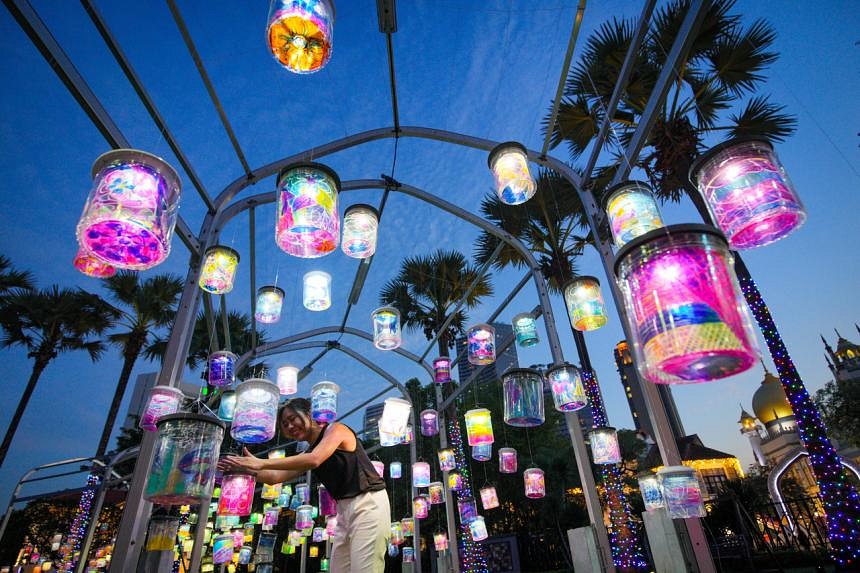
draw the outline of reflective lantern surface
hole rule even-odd
[[[404,537],[409,537],[414,536],[414,519],[410,517],[411,518],[404,518],[400,520],[402,530]]]
[[[514,427],[534,427],[543,423],[545,418],[543,391],[543,381],[539,371],[532,369],[511,369],[504,373],[502,377],[504,400],[504,422]]]
[[[800,227],[806,219],[806,212],[772,146],[764,140],[733,140],[719,145],[706,152],[691,168],[691,180],[696,182],[699,192],[705,200],[713,219],[726,236],[732,249],[742,250],[763,246],[781,239]]]
[[[262,530],[267,531],[272,531],[277,525],[279,517],[280,508],[276,506],[274,507],[270,507],[265,509],[262,525]]]
[[[703,503],[701,489],[696,470],[685,466],[669,466],[661,469],[657,473],[662,489],[667,511],[671,518],[705,517],[706,513]]]
[[[488,158],[488,164],[494,175],[497,196],[504,204],[515,205],[524,203],[534,195],[536,188],[536,184],[529,171],[528,164],[527,151],[524,146],[516,142],[506,142],[495,147],[491,152]]]
[[[357,204],[349,207],[345,210],[343,224],[342,250],[347,256],[360,259],[368,258],[375,253],[377,243],[378,223],[379,215],[377,210],[369,205]]]
[[[210,496],[214,488],[215,470],[225,427],[224,423],[214,418],[197,414],[177,414],[164,415],[157,423],[158,432],[155,443],[155,454],[149,474],[144,497],[151,502],[163,505],[197,505]]]
[[[285,168],[279,174],[277,182],[277,209],[276,242],[286,253],[303,258],[315,258],[326,255],[336,249],[339,241],[340,227],[337,202],[340,182],[334,171],[320,164],[304,164]]]
[[[406,400],[399,398],[387,398],[384,402],[384,406],[379,425],[380,429],[388,433],[397,434],[405,434],[411,412],[411,403]]]
[[[219,404],[218,417],[227,422],[232,422],[235,410],[236,402],[236,395],[234,391],[230,390],[222,393]]]
[[[432,436],[437,435],[439,431],[438,420],[438,413],[432,409],[425,409],[420,414],[420,422],[421,434],[424,436]]]
[[[390,523],[390,543],[397,545],[402,544],[405,540],[402,529],[402,525],[400,521]]]
[[[106,153],[97,158],[92,168],[93,184],[76,229],[77,240],[84,252],[118,269],[141,270],[152,268],[165,260],[170,252],[172,235],[176,224],[181,188],[180,180],[175,170],[162,159],[145,152],[131,149],[118,149]]]
[[[295,497],[299,499],[303,504],[308,504],[310,500],[310,490],[308,484],[304,483],[300,483],[295,486]]]
[[[429,499],[431,504],[441,504],[445,502],[444,490],[442,482],[431,482],[428,487],[428,493]]]
[[[424,462],[417,462],[412,465],[412,472],[413,486],[423,488],[429,486],[430,480],[430,467],[428,463]]]
[[[548,370],[546,376],[553,398],[555,409],[562,412],[576,411],[585,407],[588,403],[580,372],[576,367],[568,363],[564,363]]]
[[[619,444],[615,428],[609,427],[600,427],[591,431],[589,435],[592,454],[595,464],[615,464],[620,463],[621,459]]]
[[[508,474],[517,472],[517,449],[505,447],[499,449],[499,472]]]
[[[545,495],[545,479],[543,470],[536,468],[529,468],[524,471],[523,477],[524,475],[525,496],[531,498],[543,498]]]
[[[298,376],[299,369],[294,366],[289,365],[278,368],[277,373],[277,383],[280,395],[285,396],[293,395],[297,392]]]
[[[284,290],[278,287],[269,285],[261,287],[257,292],[255,317],[258,322],[265,324],[270,324],[278,322],[280,320],[283,302],[285,294]]]
[[[428,497],[425,495],[418,495],[413,498],[413,516],[418,519],[425,519],[428,515],[430,503]]]
[[[490,410],[484,408],[477,408],[465,412],[465,418],[468,440],[468,444],[472,446],[484,444],[492,444],[494,440],[493,430]]]
[[[236,405],[231,430],[231,435],[236,441],[244,443],[261,443],[269,440],[275,435],[277,411],[279,402],[279,393],[277,385],[268,380],[262,379],[249,379],[237,385],[236,392]]]
[[[373,311],[372,316],[373,336],[374,346],[381,350],[392,350],[400,347],[401,341],[400,314],[395,307],[382,307]]]
[[[176,543],[176,539],[179,526],[179,519],[174,517],[166,517],[152,516],[148,527],[146,543],[145,547],[146,551],[173,551]]]
[[[392,479],[400,479],[402,476],[402,466],[401,462],[394,461],[389,464],[389,474]]]
[[[748,370],[757,360],[758,352],[747,307],[739,289],[726,242],[716,229],[703,225],[677,225],[654,231],[634,240],[619,251],[615,266],[615,272],[627,312],[636,362],[647,380],[657,383],[697,383],[730,376]]]
[[[335,535],[337,524],[337,519],[336,515],[333,515],[326,518],[326,533],[329,537],[333,537]]]
[[[385,466],[384,462],[376,460],[372,460],[371,463],[376,471],[380,477],[384,477],[384,474]]]
[[[457,503],[458,511],[461,523],[470,523],[478,516],[476,503],[473,497],[463,496],[465,497],[459,497]]]
[[[664,507],[665,504],[659,478],[656,474],[649,472],[638,475],[638,483],[641,495],[643,499],[646,511],[650,511]]]
[[[414,548],[409,546],[404,546],[402,549],[403,563],[413,563],[415,555]]]
[[[222,350],[211,353],[208,358],[208,381],[210,385],[219,388],[223,388],[232,385],[235,381],[235,365],[238,359],[236,355],[226,350]]]
[[[212,555],[213,563],[218,564],[228,563],[228,562],[232,561],[234,550],[234,540],[232,534],[223,534],[215,537],[213,541],[213,551]]]
[[[324,485],[319,485],[318,488],[319,510],[320,515],[325,517],[335,515],[337,514],[336,502]]]
[[[448,474],[448,486],[451,491],[458,491],[462,490],[463,486],[463,479],[460,473],[456,470],[451,470]]]
[[[434,546],[437,551],[446,551],[448,548],[448,538],[446,533],[442,532],[438,532],[433,535],[434,542]]]
[[[236,272],[239,262],[239,253],[230,247],[219,245],[208,247],[204,256],[198,283],[201,289],[212,294],[228,294],[233,289]]]
[[[253,554],[253,550],[251,546],[245,545],[240,549],[238,559],[238,563],[246,565],[250,563]]]
[[[471,454],[473,459],[477,461],[484,462],[489,461],[492,456],[492,444],[481,444],[483,445],[472,446],[472,450]]]
[[[218,515],[246,516],[250,515],[256,483],[254,475],[243,472],[226,472],[222,478],[221,491],[221,495],[219,499],[218,510]]]
[[[298,507],[296,511],[295,524],[297,530],[305,530],[313,527],[312,506],[308,505],[303,505]]]
[[[445,448],[437,452],[441,471],[450,471],[456,467],[456,460],[455,455],[453,450],[449,448]]]
[[[478,324],[469,329],[467,335],[467,340],[468,360],[471,364],[478,365],[484,365],[493,363],[496,358],[495,330],[492,326],[485,324]]]
[[[151,388],[150,393],[149,400],[140,420],[140,428],[147,431],[157,431],[156,424],[161,417],[178,412],[184,398],[182,391],[177,388],[166,386],[158,385]]]
[[[521,313],[513,317],[512,321],[517,343],[519,347],[531,347],[536,345],[539,341],[537,331],[536,321],[534,317],[531,313]]]
[[[78,270],[85,275],[96,278],[107,278],[116,274],[117,268],[104,262],[97,258],[89,254],[80,247],[73,261],[73,266]]]
[[[337,399],[340,388],[337,384],[329,381],[323,381],[315,384],[311,390],[311,416],[314,421],[328,423],[334,421],[337,416]]]
[[[329,308],[331,304],[331,277],[328,273],[320,271],[312,271],[304,274],[303,285],[303,304],[308,310],[317,311],[323,311]]]
[[[381,426],[381,420],[377,422],[379,436],[380,446],[387,447],[398,445],[402,442],[403,434],[398,434],[390,433],[386,432]]]
[[[269,48],[276,59],[282,66],[295,73],[306,74],[315,72],[322,68],[330,59],[333,46],[333,31],[335,16],[334,6],[330,0],[274,0],[270,6],[267,29],[267,39]]]
[[[620,248],[629,241],[650,231],[664,226],[657,203],[648,185],[638,181],[625,181],[607,190],[607,194],[604,203],[615,245]]]
[[[595,330],[603,326],[607,321],[606,311],[598,279],[590,276],[580,276],[566,283],[563,288],[564,297],[571,325],[578,331],[588,331]]]
[[[482,541],[488,537],[488,533],[484,517],[479,515],[477,515],[469,524],[470,533],[473,541]]]
[[[451,375],[451,359],[447,357],[438,357],[433,360],[434,378],[435,383],[440,384],[444,384],[449,382],[452,380]]]
[[[486,486],[480,489],[480,495],[483,508],[486,510],[495,508],[499,506],[499,502],[495,486]]]

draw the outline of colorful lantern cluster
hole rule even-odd
[[[493,363],[496,358],[495,329],[492,326],[485,324],[478,324],[469,329],[467,335],[467,342],[468,360],[471,364],[478,365],[485,365]]]
[[[506,447],[499,449],[499,472],[509,474],[516,473],[517,469],[517,451],[513,448]]]
[[[328,423],[334,421],[337,416],[337,399],[340,388],[337,384],[329,381],[322,381],[315,384],[311,390],[311,416],[315,421]]]
[[[232,385],[235,381],[235,367],[238,357],[232,352],[226,350],[222,350],[211,353],[208,358],[208,383],[217,388],[223,388]]]
[[[166,415],[178,412],[185,396],[180,389],[168,386],[158,385],[151,388],[148,402],[140,420],[140,428],[147,431],[157,431],[156,425],[159,419]]]
[[[595,330],[606,324],[607,320],[606,311],[598,279],[591,276],[581,276],[567,282],[563,288],[564,297],[571,325],[577,330],[582,332]]]
[[[713,219],[726,236],[732,249],[743,250],[767,245],[786,236],[801,226],[806,219],[806,212],[771,145],[763,140],[736,140],[720,144],[701,156],[691,168],[690,173],[707,205]]]
[[[485,408],[477,408],[465,412],[465,419],[467,432],[468,442],[470,446],[485,444],[492,444],[494,439],[491,415],[490,411]]]
[[[438,384],[443,384],[451,382],[451,359],[448,357],[438,357],[433,360],[434,378],[434,382]]]
[[[701,488],[695,469],[684,466],[669,466],[660,469],[657,473],[668,515],[673,519],[678,518],[704,517],[706,513],[702,499]]]
[[[533,196],[536,190],[536,184],[529,171],[528,164],[527,150],[523,145],[516,142],[507,142],[498,145],[492,150],[488,158],[488,164],[494,176],[497,196],[504,204],[517,205],[526,202]]]
[[[305,74],[316,72],[328,62],[331,56],[333,45],[333,31],[335,16],[334,6],[330,0],[274,0],[271,5],[268,18],[267,35],[269,49],[280,64],[294,73]]]
[[[646,183],[635,181],[625,181],[609,189],[603,203],[609,220],[609,224],[615,244],[619,248],[631,240],[648,232],[664,226],[656,201]]]
[[[534,427],[543,423],[545,418],[544,410],[543,381],[539,371],[532,369],[523,369],[517,368],[506,371],[502,377],[504,401],[504,422],[514,427]]]
[[[619,444],[616,429],[611,427],[600,427],[593,430],[589,433],[592,454],[595,464],[615,464],[620,463],[621,459]]]
[[[400,312],[394,307],[382,307],[373,311],[371,316],[373,328],[373,341],[376,348],[382,350],[392,350],[398,348],[401,343]]]
[[[280,319],[285,294],[284,290],[276,286],[262,286],[257,292],[255,318],[259,322],[265,324],[272,324],[278,322]]]
[[[530,313],[519,313],[512,319],[513,328],[518,346],[525,348],[535,346],[539,341],[537,333],[537,327],[535,317]]]
[[[345,210],[343,224],[342,250],[348,256],[359,259],[370,258],[376,251],[379,217],[379,213],[375,208],[364,204],[357,204],[349,207]]]
[[[337,203],[340,181],[335,172],[325,166],[317,164],[303,164],[285,168],[279,174],[277,182],[277,209],[276,242],[286,253],[303,258],[314,258],[326,255],[336,249],[339,243],[340,227]]]
[[[643,499],[646,511],[651,511],[665,507],[665,504],[659,478],[656,474],[649,472],[638,475],[638,483],[641,495]]]
[[[529,468],[524,471],[524,488],[526,497],[536,499],[545,497],[545,479],[543,470],[536,468]]]
[[[198,283],[201,289],[211,294],[225,294],[233,290],[235,277],[240,258],[237,251],[229,247],[221,245],[215,245],[207,249],[204,255],[200,276]]]
[[[223,475],[221,486],[221,493],[218,504],[218,515],[246,516],[251,514],[251,510],[256,482],[254,475],[243,472],[228,472]]]
[[[96,278],[107,278],[116,274],[117,268],[104,262],[97,258],[88,254],[84,249],[79,248],[73,262],[73,266],[85,275]]]
[[[646,234],[629,243],[619,251],[614,270],[625,304],[637,362],[646,380],[657,383],[691,383],[708,381],[740,373],[751,367],[757,358],[757,349],[748,311],[740,294],[726,242],[717,230],[704,225],[675,225]]]
[[[243,443],[261,443],[273,439],[276,429],[276,420],[280,394],[277,385],[266,379],[250,379],[238,384],[236,391],[236,404],[231,429],[231,436],[237,441]]]
[[[279,390],[280,396],[288,396],[297,393],[298,375],[299,370],[296,366],[286,365],[277,369],[277,383]]]
[[[419,416],[420,420],[420,426],[421,434],[426,437],[437,435],[439,432],[438,413],[432,409],[426,409],[421,412]]]
[[[93,184],[77,227],[77,240],[84,253],[118,269],[141,270],[152,268],[165,260],[170,252],[171,240],[175,227],[181,190],[180,180],[175,170],[162,159],[145,152],[131,149],[121,149],[108,152],[97,158],[92,168]]]
[[[582,409],[587,405],[587,397],[580,372],[576,367],[565,362],[548,370],[546,375],[553,398],[555,409],[562,412],[575,411]]]

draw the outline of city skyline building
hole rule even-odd
[[[384,408],[384,402],[382,403],[374,404],[366,407],[363,420],[363,441],[367,442],[379,440],[379,435],[378,422],[382,415]]]

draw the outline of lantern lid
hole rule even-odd
[[[204,254],[204,258],[211,252],[218,250],[226,251],[232,254],[236,257],[237,263],[240,259],[239,252],[231,247],[224,245],[213,245],[207,248]]]
[[[390,306],[384,306],[376,309],[372,311],[371,316],[373,317],[384,312],[389,312],[395,314],[398,318],[401,316],[400,312],[396,307]]]
[[[238,469],[234,469],[227,471],[223,472],[223,476],[236,475],[256,475],[256,473],[250,470]]]
[[[645,244],[655,240],[685,233],[702,233],[714,236],[728,248],[728,242],[725,236],[721,231],[714,227],[709,225],[696,223],[689,223],[687,224],[678,224],[657,228],[635,238],[625,244],[616,254],[614,265],[614,272],[617,279],[620,263],[625,257]]]
[[[179,396],[179,397],[184,398],[185,396],[181,389],[172,386],[166,385],[154,385],[150,390],[150,392],[158,391],[161,392],[167,392],[172,393]]]
[[[157,427],[166,422],[177,420],[189,420],[206,422],[221,427],[222,429],[226,429],[226,424],[218,418],[202,414],[194,413],[176,413],[163,416],[155,423]]]
[[[515,322],[522,318],[528,318],[535,319],[534,313],[530,312],[523,312],[517,314],[513,317],[512,322]]]
[[[379,216],[379,211],[374,207],[368,204],[360,203],[347,206],[344,212],[344,217],[354,210],[361,209],[365,209],[371,211],[375,215],[378,220]]]
[[[673,473],[695,473],[696,470],[687,466],[683,465],[678,465],[676,466],[667,466],[660,469],[657,472],[658,475],[661,475]]]
[[[502,378],[515,374],[525,374],[536,375],[537,377],[541,377],[541,374],[539,370],[532,368],[524,368],[516,367],[514,368],[509,368],[502,373]]]
[[[293,170],[299,168],[310,168],[320,170],[332,178],[335,182],[335,187],[338,192],[341,190],[341,182],[339,177],[333,169],[323,164],[315,162],[297,162],[289,165],[281,169],[278,174],[276,181],[280,184],[281,179],[288,173]]]
[[[552,373],[559,370],[564,369],[568,369],[572,368],[578,372],[580,370],[576,366],[568,362],[562,362],[564,363],[557,364],[552,366],[546,370],[546,375],[548,376]]]
[[[520,150],[527,158],[528,154],[528,149],[522,144],[515,141],[508,141],[496,145],[490,152],[488,156],[488,165],[492,170],[493,163],[499,153],[506,149],[513,148]]]
[[[600,282],[598,278],[594,276],[590,275],[579,275],[565,282],[562,286],[562,291],[564,291],[571,285],[583,280],[591,280],[597,283],[598,286],[600,286]]]
[[[737,145],[747,143],[756,143],[761,144],[773,151],[773,146],[766,138],[753,136],[750,135],[733,138],[718,144],[712,147],[700,155],[692,162],[688,171],[688,177],[691,182],[695,182],[698,172],[704,164],[720,153]]]
[[[267,379],[261,378],[250,378],[238,383],[237,386],[237,390],[244,385],[266,385],[274,387],[276,390],[278,389],[277,384]]]
[[[220,350],[210,353],[209,355],[209,359],[210,358],[214,356],[231,356],[235,359],[237,359],[238,358],[236,354],[228,350]]]
[[[394,397],[389,397],[384,400],[384,403],[396,403],[408,405],[410,407],[412,406],[411,402],[402,398]]]
[[[135,149],[126,148],[122,149],[115,149],[104,153],[97,157],[93,164],[91,172],[92,177],[95,178],[102,169],[116,162],[124,160],[129,160],[144,164],[153,167],[161,174],[167,178],[171,189],[181,190],[181,181],[178,174],[174,168],[162,158],[150,153]]]
[[[267,285],[259,288],[258,290],[258,294],[265,292],[276,292],[280,294],[282,298],[285,297],[285,292],[282,288],[272,285]]]
[[[600,201],[600,203],[602,210],[606,211],[610,199],[619,192],[633,186],[637,186],[644,187],[650,194],[652,191],[651,186],[646,182],[639,180],[626,180],[612,186],[605,190]]]
[[[335,383],[330,381],[321,381],[314,384],[311,389],[312,393],[316,388],[332,388],[338,394],[341,388]]]
[[[486,330],[495,333],[495,328],[488,324],[484,323],[480,323],[474,325],[468,329],[468,332],[471,332],[479,330]]]
[[[592,429],[589,433],[604,432],[610,431],[612,432],[616,432],[616,428],[611,426],[600,426]]]

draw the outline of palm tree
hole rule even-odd
[[[111,334],[107,337],[109,342],[119,347],[123,357],[123,364],[115,392],[96,451],[96,457],[101,457],[105,453],[111,433],[135,363],[148,343],[152,341],[155,329],[167,327],[172,324],[183,285],[183,281],[174,275],[157,275],[142,281],[138,272],[122,271],[102,281],[112,300],[129,310],[118,310],[123,331]]]
[[[4,461],[13,438],[40,376],[49,363],[61,353],[78,350],[85,350],[93,361],[99,360],[105,348],[103,341],[94,338],[112,326],[117,317],[116,310],[97,296],[79,289],[61,289],[55,285],[43,290],[19,291],[7,296],[0,310],[0,327],[3,331],[0,347],[24,346],[28,351],[28,357],[34,359],[32,372],[0,447],[0,467]]]
[[[31,273],[27,271],[18,271],[13,269],[11,261],[8,257],[0,254],[0,297],[4,296],[15,289],[32,290],[34,287],[33,279]]]
[[[739,16],[730,14],[734,0],[715,0],[710,7],[689,53],[679,69],[677,79],[646,142],[645,153],[635,162],[648,176],[660,199],[678,201],[687,194],[706,223],[711,221],[703,200],[687,177],[689,167],[702,150],[704,137],[722,132],[731,137],[750,135],[780,142],[795,131],[796,119],[760,93],[766,67],[778,58],[772,47],[776,34],[766,21],[759,19],[744,27]],[[840,563],[855,559],[856,548],[847,539],[860,535],[860,496],[844,477],[839,458],[829,440],[820,415],[796,369],[767,306],[743,259],[735,254],[735,265],[741,289],[765,340],[785,392],[797,418],[799,434],[808,452],[826,512],[834,558]],[[554,145],[566,141],[572,161],[580,156],[597,133],[633,34],[634,22],[614,20],[602,25],[588,41],[581,59],[570,72],[557,122],[550,126]],[[659,9],[650,27],[617,113],[612,118],[614,140],[626,144],[633,132],[691,1],[675,0]],[[617,163],[600,172],[609,179]],[[593,190],[600,192],[603,178],[598,178]]]

